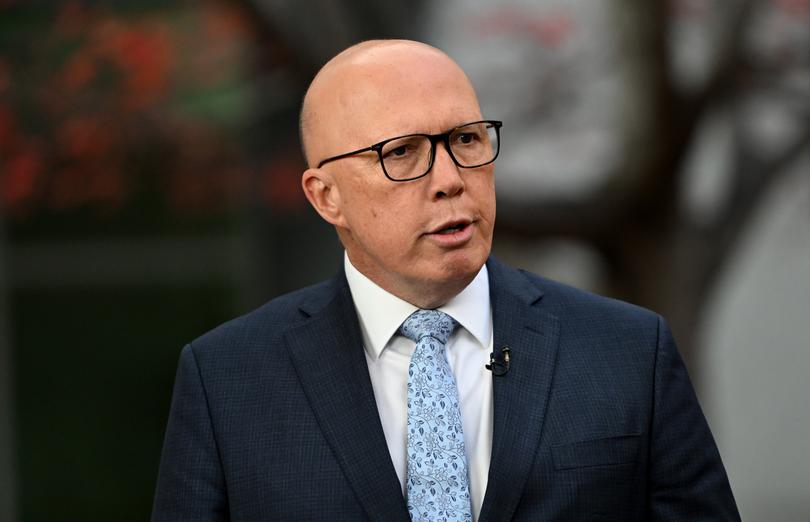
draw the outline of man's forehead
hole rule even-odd
[[[467,77],[457,64],[440,50],[419,42],[401,41],[383,41],[358,44],[335,57],[318,73],[308,91],[302,116],[302,130],[312,146],[310,152],[318,156],[338,153],[331,144],[338,140],[342,148],[356,140],[382,140],[396,135],[414,132],[441,132],[461,123],[463,118],[477,116],[479,111],[476,97]],[[418,91],[425,93],[423,105],[428,117],[421,118],[412,112],[403,113],[398,105]],[[443,108],[444,115],[434,110],[437,106]]]

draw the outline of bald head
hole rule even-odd
[[[369,99],[373,100],[381,90],[388,96],[397,89],[406,88],[403,75],[434,74],[438,71],[463,77],[466,88],[474,95],[474,91],[465,74],[455,62],[441,50],[423,43],[409,40],[370,40],[351,46],[333,58],[322,67],[311,83],[303,101],[300,117],[300,133],[306,161],[310,167],[315,167],[320,159],[345,151],[333,149],[333,143],[348,143],[355,139],[361,139],[358,130],[364,123],[361,118],[375,117],[373,111],[369,111]],[[425,105],[430,105],[430,100],[425,100]]]

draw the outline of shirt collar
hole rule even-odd
[[[346,276],[360,323],[365,348],[371,360],[376,360],[404,320],[419,308],[383,289],[355,268],[345,253],[344,258],[344,267]],[[492,333],[488,274],[485,264],[470,284],[463,290],[444,305],[438,308],[452,317],[476,339],[483,349],[487,349]]]

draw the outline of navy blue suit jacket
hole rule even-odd
[[[595,296],[488,260],[495,347],[511,347],[511,367],[505,376],[493,376],[494,426],[491,465],[480,521],[530,520],[691,521],[740,520],[720,457],[668,328],[660,317],[641,308]],[[153,521],[368,520],[409,521],[406,504],[386,445],[365,360],[359,324],[343,271],[333,280],[277,298],[257,310],[209,332],[184,348],[180,360],[159,474],[153,514]]]

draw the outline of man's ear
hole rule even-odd
[[[343,225],[343,216],[341,210],[341,203],[340,192],[332,175],[320,169],[314,168],[310,168],[305,171],[302,176],[302,186],[305,194],[310,203],[323,219],[333,225],[338,226]]]

